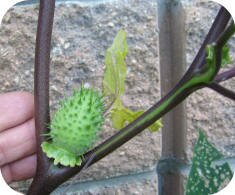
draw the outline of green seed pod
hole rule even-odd
[[[86,151],[90,149],[92,145],[96,142],[97,138],[97,132],[100,131],[104,120],[103,115],[104,106],[102,97],[100,93],[92,89],[86,89],[82,87],[79,91],[75,91],[72,96],[68,98],[62,102],[60,107],[56,113],[50,125],[51,130],[49,134],[51,141],[45,142],[42,143],[42,148],[49,158],[53,158],[55,166],[59,163],[65,166],[69,166],[73,167],[81,164],[81,157]]]

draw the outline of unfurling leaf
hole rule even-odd
[[[229,52],[230,51],[228,45],[226,45],[223,47],[222,54],[222,67],[225,67],[226,65],[231,63],[231,58]]]
[[[131,110],[123,106],[122,102],[120,100],[115,102],[119,104],[120,105],[114,107],[111,112],[111,116],[113,124],[113,127],[117,129],[120,129],[126,126],[127,123],[130,123],[140,116],[144,113],[144,110],[134,111]],[[155,132],[159,130],[162,126],[162,124],[160,120],[158,121],[157,121],[149,127],[149,129],[151,132]]]
[[[111,113],[111,117],[114,128],[119,129],[123,128],[126,124],[132,122],[137,118],[145,112],[143,110],[137,111],[133,111],[129,109],[124,106],[121,100],[121,96],[125,94],[125,82],[127,71],[125,60],[128,53],[128,45],[126,39],[126,33],[124,30],[120,30],[115,38],[111,47],[106,51],[105,62],[105,70],[103,84],[103,92],[106,97],[112,98]],[[162,127],[160,120],[150,126],[149,129],[151,132],[155,132]]]
[[[233,175],[228,163],[222,163],[217,161],[223,159],[222,154],[213,146],[209,143],[204,134],[200,131],[198,140],[194,149],[194,155],[192,165],[187,183],[186,190],[186,195],[207,195],[215,193],[219,191],[227,182],[231,180],[232,176]]]
[[[231,63],[231,58],[229,52],[230,51],[228,45],[225,45],[222,49],[222,57],[221,66],[222,68]],[[215,53],[215,46],[211,45],[208,45],[206,49],[207,53],[207,56],[206,60],[207,64],[215,63],[216,54]]]
[[[108,49],[107,49],[105,57],[105,70],[103,82],[103,92],[105,96],[111,97],[115,97],[115,99],[121,95],[124,94],[125,90],[125,80],[127,72],[126,68],[125,59],[125,58],[128,53],[128,46],[126,40],[126,32],[122,30],[120,30],[114,40],[112,46]]]

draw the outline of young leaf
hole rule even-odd
[[[230,51],[228,45],[226,45],[223,47],[222,54],[222,67],[225,67],[226,65],[231,63],[231,58],[229,52]]]
[[[125,93],[125,87],[126,69],[125,58],[128,53],[128,46],[126,40],[126,33],[124,30],[120,30],[114,40],[112,46],[108,49],[107,49],[105,57],[105,66],[106,66],[104,75],[103,84],[103,91],[104,95],[110,97],[114,96],[116,98]]]
[[[226,66],[226,65],[231,63],[231,58],[229,52],[230,51],[228,45],[225,45],[222,50],[222,59],[221,66],[222,68]],[[207,64],[215,63],[215,58],[216,54],[215,53],[215,49],[213,45],[208,45],[206,49],[207,53],[207,56],[206,60]]]
[[[119,106],[115,105],[111,112],[111,117],[113,125],[114,128],[119,129],[120,129],[126,126],[127,123],[130,123],[140,116],[144,113],[144,110],[134,111],[131,110],[123,106],[123,105],[120,99],[117,102],[116,100],[116,104],[119,104]],[[157,121],[153,124],[150,127],[149,125],[149,129],[151,132],[155,132],[158,130],[162,127],[162,124],[160,120],[158,121]]]
[[[217,192],[223,187],[225,183],[231,180],[233,174],[230,168],[228,163],[218,163],[218,160],[224,159],[223,158],[222,154],[213,146],[209,143],[204,134],[200,130],[198,140],[194,149],[194,155],[190,172],[186,187],[186,195],[200,195],[198,194],[207,195],[212,194]]]
[[[127,108],[122,104],[121,97],[125,92],[125,81],[127,69],[126,66],[125,59],[128,53],[128,45],[126,39],[126,33],[124,30],[120,30],[115,38],[111,47],[107,50],[105,58],[105,64],[106,66],[104,75],[103,86],[103,92],[106,97],[113,98],[112,102],[111,117],[114,128],[119,129],[123,128],[126,124],[131,122],[144,113],[144,110],[137,111],[133,111]],[[162,126],[159,120],[149,127],[150,131],[154,132],[161,128]]]

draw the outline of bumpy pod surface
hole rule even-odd
[[[69,166],[73,167],[81,164],[81,157],[86,151],[90,149],[97,139],[97,132],[100,131],[104,120],[103,115],[104,106],[102,97],[100,93],[92,89],[86,89],[82,87],[79,91],[74,91],[73,95],[65,100],[61,102],[60,108],[58,110],[55,114],[50,126],[51,131],[49,132],[50,141],[42,143],[42,148],[49,158],[53,158],[55,166],[59,163],[65,166]]]

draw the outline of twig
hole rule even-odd
[[[215,77],[214,81],[217,83],[223,82],[232,78],[235,77],[235,68],[232,68],[229,70],[219,74]]]
[[[212,84],[208,85],[208,87],[214,90],[224,96],[233,100],[234,102],[235,100],[235,93],[232,91],[216,83],[210,83]]]

